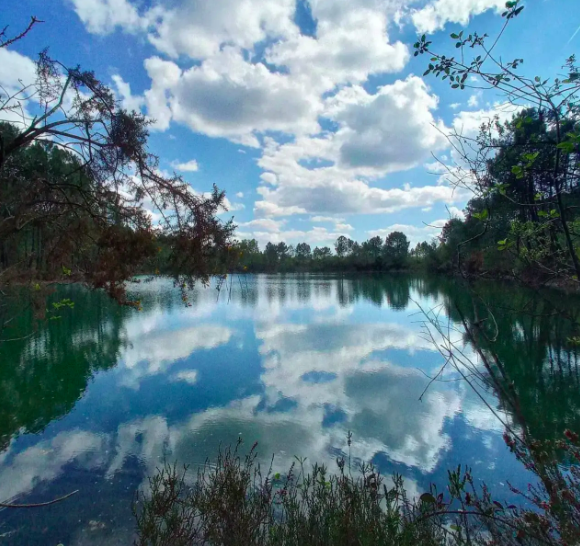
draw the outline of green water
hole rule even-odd
[[[220,444],[233,443],[240,434],[248,446],[258,440],[261,457],[274,460],[275,469],[284,469],[298,456],[332,465],[339,454],[375,463],[384,473],[401,472],[412,494],[420,493],[432,482],[444,483],[448,469],[460,462],[472,466],[474,475],[494,486],[497,498],[509,497],[506,481],[523,487],[531,479],[507,450],[502,439],[503,427],[490,408],[515,427],[524,426],[538,438],[556,437],[567,427],[580,430],[580,382],[577,350],[569,341],[579,320],[579,298],[555,293],[537,294],[494,282],[478,287],[478,297],[492,308],[499,333],[495,342],[483,342],[484,349],[496,353],[519,396],[522,416],[516,419],[493,389],[483,389],[479,396],[451,369],[418,400],[444,360],[425,334],[421,309],[436,311],[441,321],[459,329],[454,338],[461,340],[461,315],[470,321],[483,317],[484,303],[473,305],[473,294],[455,280],[393,276],[343,278],[311,275],[264,276],[234,277],[219,293],[214,286],[194,291],[186,308],[169,280],[133,285],[131,291],[142,300],[143,312],[117,306],[100,293],[73,286],[61,286],[50,301],[70,298],[75,304],[36,322],[25,309],[11,324],[10,337],[32,334],[29,338],[0,345],[0,500],[42,502],[77,489],[80,493],[65,502],[40,510],[0,512],[0,544],[64,546],[130,544],[133,531],[131,504],[136,490],[146,488],[147,478],[164,459],[196,466],[215,454]],[[474,362],[478,359],[467,338],[462,340],[462,351]],[[552,303],[564,309],[569,316],[554,315]],[[353,446],[347,448],[346,434],[353,432]],[[496,329],[489,319],[485,324],[491,336]]]

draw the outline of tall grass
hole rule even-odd
[[[190,485],[188,470],[167,465],[150,479],[150,492],[135,502],[137,533],[136,546],[274,546],[493,545],[497,544],[568,545],[580,543],[580,476],[577,470],[562,470],[554,460],[540,462],[538,457],[548,457],[548,447],[539,444],[531,449],[520,447],[512,438],[505,439],[521,461],[541,479],[525,493],[512,489],[523,507],[497,502],[486,487],[476,487],[470,471],[460,467],[450,472],[447,487],[441,493],[433,486],[416,500],[408,497],[401,476],[394,476],[389,485],[372,465],[363,465],[353,473],[343,458],[337,459],[337,470],[331,473],[323,466],[315,465],[308,470],[300,459],[283,475],[273,472],[272,465],[264,473],[257,461],[256,443],[245,457],[240,454],[239,446],[219,451],[215,463],[206,462]],[[580,460],[574,435],[557,445],[574,459]]]

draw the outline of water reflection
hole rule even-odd
[[[496,485],[507,477],[514,483],[528,479],[501,443],[501,426],[483,402],[461,381],[435,382],[419,401],[429,380],[438,370],[443,360],[422,332],[417,309],[441,306],[441,315],[459,323],[456,301],[469,320],[475,320],[470,295],[453,282],[433,278],[381,277],[339,278],[305,275],[238,277],[218,294],[214,287],[194,291],[192,308],[185,308],[169,282],[158,280],[133,286],[144,306],[142,314],[116,307],[100,294],[66,286],[54,297],[71,297],[77,305],[60,320],[44,324],[35,338],[0,347],[1,408],[0,499],[43,500],[80,488],[74,502],[30,515],[13,512],[1,514],[5,544],[129,544],[133,526],[129,509],[133,493],[165,458],[196,466],[214,456],[220,444],[235,442],[240,434],[250,444],[257,440],[265,459],[276,453],[275,468],[285,469],[296,455],[331,465],[338,454],[348,452],[355,459],[372,460],[386,472],[398,471],[406,475],[411,493],[445,477],[447,468],[460,462],[472,465],[480,477]],[[568,323],[504,313],[498,319],[502,337],[495,349],[522,397],[527,426],[544,437],[560,426],[578,425],[577,352],[564,341],[574,333]],[[496,285],[482,287],[488,301],[502,306],[526,304],[528,294]],[[492,390],[482,394],[492,407],[503,408],[502,400]],[[544,300],[533,316],[549,316],[549,302]],[[355,444],[349,449],[346,444],[346,431],[352,430]]]

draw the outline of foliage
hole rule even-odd
[[[65,66],[43,51],[36,62],[36,81],[9,94],[0,91],[0,117],[10,116],[12,123],[0,122],[0,285],[13,280],[53,280],[65,277],[85,280],[94,287],[103,288],[118,301],[127,303],[124,283],[153,260],[158,250],[157,239],[162,238],[168,251],[165,257],[165,269],[176,276],[205,280],[217,269],[215,257],[218,250],[227,246],[234,226],[220,221],[215,214],[224,203],[224,193],[215,188],[209,195],[198,195],[180,176],[163,174],[158,167],[159,159],[148,150],[149,122],[141,113],[124,111],[115,99],[112,91],[91,72]],[[0,37],[1,48],[24,37],[38,21],[33,18],[29,28],[13,39]]]
[[[450,181],[474,192],[475,196],[468,206],[465,222],[451,221],[447,227],[448,265],[468,273],[480,272],[507,273],[520,279],[542,282],[565,279],[569,283],[577,284],[580,277],[580,244],[578,228],[579,219],[578,212],[580,169],[577,152],[580,141],[578,94],[580,90],[580,70],[573,55],[568,58],[563,67],[567,77],[552,80],[537,76],[532,77],[521,74],[525,59],[518,58],[505,62],[494,51],[508,25],[525,9],[520,0],[507,2],[504,14],[505,22],[499,35],[489,44],[489,36],[475,33],[450,34],[458,56],[444,55],[432,50],[432,44],[424,34],[415,44],[415,56],[425,54],[431,57],[425,75],[431,74],[450,83],[451,89],[494,89],[503,94],[503,110],[510,108],[514,114],[512,119],[502,123],[498,116],[483,123],[477,137],[454,132],[448,136],[456,165],[447,167]]]
[[[248,272],[329,271],[366,271],[399,270],[408,268],[411,264],[409,253],[409,243],[406,236],[400,232],[393,232],[383,241],[382,237],[376,236],[360,244],[344,236],[339,237],[335,244],[335,256],[329,247],[316,247],[313,251],[308,243],[300,243],[294,248],[283,242],[276,245],[270,242],[266,244],[262,253],[256,240],[244,240],[235,242],[234,247],[238,260],[236,264],[237,271]]]
[[[345,469],[345,460],[339,459],[339,474],[332,474],[324,467],[315,465],[311,472],[305,472],[303,462],[293,465],[285,475],[274,473],[271,468],[264,474],[256,461],[255,445],[245,457],[240,456],[237,448],[220,451],[215,464],[207,463],[198,473],[195,483],[190,486],[186,484],[187,472],[179,472],[175,467],[167,466],[150,479],[151,497],[140,500],[136,507],[139,546],[183,546],[196,544],[229,545],[289,545],[412,544],[443,544],[446,533],[427,518],[421,523],[412,522],[420,508],[408,503],[401,479],[396,479],[393,487],[388,490],[380,475],[369,466],[363,467],[360,476],[353,477]]]
[[[199,471],[193,483],[188,483],[188,471],[167,465],[150,479],[150,495],[140,497],[134,506],[138,538],[135,546],[244,545],[346,545],[445,545],[494,545],[498,544],[560,545],[577,543],[580,537],[580,475],[576,466],[569,472],[562,472],[540,443],[527,448],[506,434],[506,443],[539,479],[526,493],[510,488],[521,506],[497,502],[485,485],[478,487],[470,470],[459,468],[448,472],[448,486],[440,493],[434,485],[418,498],[408,498],[401,476],[394,475],[391,488],[371,465],[363,465],[353,474],[346,458],[338,457],[336,474],[316,464],[307,472],[304,460],[299,459],[285,474],[273,473],[272,466],[264,473],[256,460],[256,443],[244,458],[239,452],[240,441],[235,449],[220,450],[215,463],[207,462]],[[575,461],[580,461],[576,435],[567,430],[566,438],[557,443]]]

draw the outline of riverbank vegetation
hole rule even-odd
[[[525,447],[506,433],[505,440],[517,457],[540,478],[527,492],[510,487],[516,504],[498,502],[487,488],[479,485],[469,469],[458,468],[449,472],[447,487],[442,492],[433,486],[417,498],[408,497],[402,477],[396,475],[388,482],[370,465],[362,465],[356,470],[352,469],[348,457],[338,456],[336,472],[315,464],[309,471],[300,459],[283,474],[261,469],[257,461],[256,443],[244,457],[238,447],[220,452],[215,462],[208,463],[194,476],[168,465],[150,480],[150,493],[135,504],[139,546],[188,546],[196,544],[262,546],[319,546],[450,545],[575,545],[580,539],[580,474],[577,466],[571,466],[569,471],[562,471],[548,453],[554,445],[537,442]],[[577,436],[569,432],[555,445],[573,461],[580,460]]]

